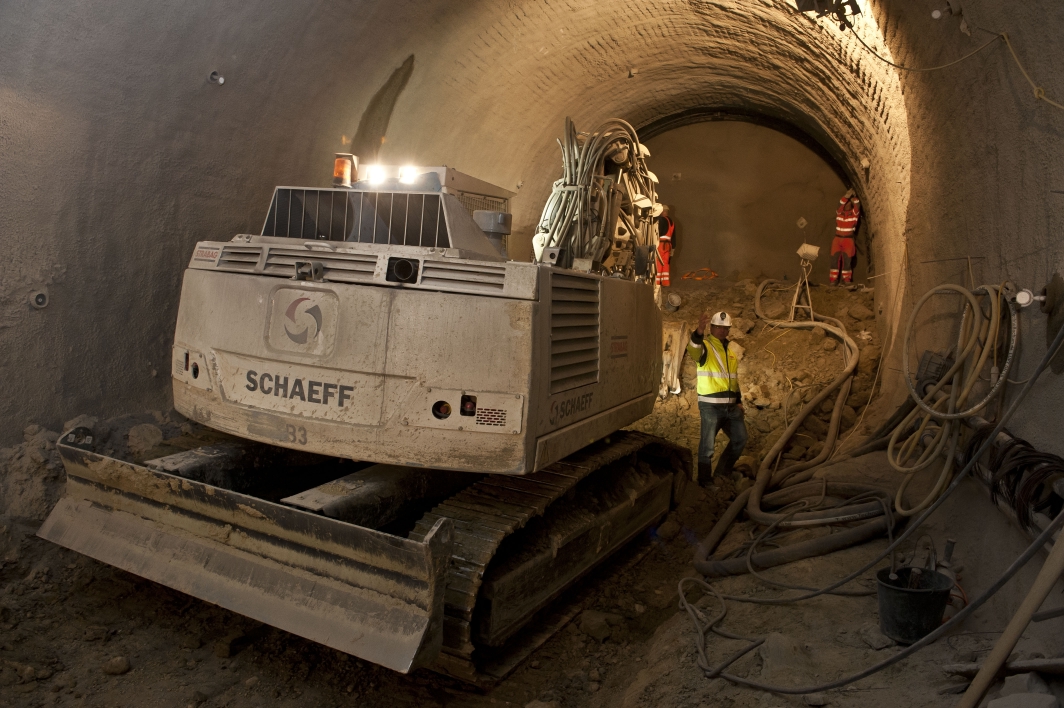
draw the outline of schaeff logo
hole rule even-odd
[[[307,297],[300,297],[290,303],[285,312],[284,330],[289,339],[296,344],[306,344],[308,340],[316,338],[321,331],[322,321],[321,309],[316,303],[300,308],[301,303],[312,301]]]
[[[354,386],[328,382],[316,381],[293,377],[290,384],[289,377],[267,373],[259,374],[253,370],[249,370],[246,375],[247,384],[246,389],[251,392],[259,392],[263,394],[290,399],[296,399],[309,403],[324,405],[334,405],[342,409],[352,397]]]
[[[577,413],[585,411],[590,408],[593,398],[593,392],[590,392],[560,401],[551,402],[549,420],[550,425],[555,425],[561,422]]]

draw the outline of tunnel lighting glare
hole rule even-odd
[[[416,166],[404,166],[399,168],[398,175],[400,182],[404,184],[413,184],[416,180],[418,175]]]
[[[386,172],[383,166],[379,165],[369,165],[367,168],[367,178],[370,184],[374,185],[383,183],[386,177]]]

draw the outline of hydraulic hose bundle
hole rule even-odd
[[[559,143],[562,153],[563,177],[555,182],[542,214],[533,243],[538,258],[544,249],[561,248],[566,267],[576,258],[584,258],[601,263],[616,245],[623,245],[610,268],[629,277],[647,274],[636,272],[634,254],[639,253],[639,258],[649,258],[650,249],[656,245],[657,235],[653,212],[656,204],[656,177],[647,168],[645,158],[648,153],[639,141],[635,129],[625,121],[616,118],[606,121],[590,134],[578,133],[572,120],[567,118],[564,138]]]
[[[896,492],[895,509],[900,516],[912,516],[930,505],[950,481],[960,437],[962,421],[983,409],[1002,389],[1014,359],[1018,334],[1018,318],[1009,304],[1003,308],[1003,286],[985,286],[974,291],[952,284],[945,284],[926,293],[915,305],[906,328],[903,351],[909,352],[917,318],[924,305],[936,294],[956,293],[965,298],[957,338],[952,350],[956,354],[954,362],[925,393],[917,390],[910,376],[908,356],[903,356],[904,378],[915,406],[892,431],[887,449],[887,459],[892,468],[905,475]],[[1007,354],[1000,374],[992,374],[992,386],[983,399],[965,409],[970,395],[991,355],[997,358],[1003,309],[1009,314],[1011,330]],[[944,454],[940,472],[934,487],[921,502],[910,508],[904,506],[904,494],[915,474],[932,466]],[[989,315],[985,315],[980,295],[989,301]],[[923,451],[917,457],[917,450],[922,443]]]
[[[742,511],[759,524],[776,527],[821,526],[862,521],[859,526],[806,542],[794,544],[753,556],[751,564],[764,568],[838,550],[888,532],[893,525],[887,490],[870,485],[810,482],[816,467],[827,460],[837,439],[843,411],[859,356],[859,349],[839,320],[814,313],[813,320],[800,322],[767,319],[761,307],[761,298],[766,288],[778,281],[766,280],[760,284],[755,295],[755,310],[758,316],[774,327],[796,329],[822,328],[842,342],[845,365],[842,372],[806,404],[764,457],[752,488],[739,495],[696,550],[695,569],[707,577],[747,572],[747,565],[739,559],[723,560],[709,558]],[[774,461],[807,417],[835,392],[836,396],[824,446],[816,458],[773,472]],[[848,502],[825,509],[808,508],[787,514],[764,510],[763,504],[781,506],[827,496],[849,498]],[[781,487],[780,492],[766,493]]]
[[[1037,367],[996,423],[979,430],[969,445],[964,466],[941,493],[930,497],[917,516],[897,538],[891,538],[887,548],[855,571],[823,588],[815,589],[792,587],[800,594],[771,598],[724,596],[703,579],[685,578],[679,582],[680,607],[687,612],[696,630],[697,663],[707,678],[724,678],[730,682],[780,694],[808,694],[840,687],[870,676],[915,653],[956,628],[996,593],[1064,527],[1064,511],[1060,512],[994,583],[959,612],[925,637],[886,659],[857,673],[820,685],[792,687],[765,684],[726,672],[728,667],[762,644],[765,638],[753,638],[729,632],[719,627],[727,612],[726,600],[775,605],[790,604],[828,594],[837,594],[840,588],[859,578],[895,552],[902,543],[906,542],[961,484],[998,437],[1055,356],[1064,345],[1064,328],[1060,328]],[[1057,543],[1036,583],[961,702],[963,708],[977,704],[1034,612],[1064,567],[1064,543]],[[920,407],[904,405],[888,422],[897,428],[909,428],[919,412],[940,414],[939,420],[957,420],[986,405],[1000,391],[999,382],[1005,380],[1014,355],[1017,327],[1015,312],[1010,312],[1012,335],[1005,367],[984,400],[959,413],[970,390],[967,377],[954,378],[965,364],[953,365],[939,380],[959,384],[958,395],[944,395],[940,386],[931,400],[925,400],[910,387],[910,393]],[[696,568],[709,570],[706,559],[740,511],[754,500],[752,489],[739,496],[696,552]],[[747,641],[747,645],[716,666],[710,664],[706,652],[707,635],[711,632],[722,637]],[[720,612],[710,620],[686,599],[686,586],[696,584],[716,598],[721,606]],[[969,335],[973,330],[991,334],[992,322],[984,330],[975,314],[979,304],[970,302],[974,306],[967,333],[962,322],[959,350],[971,356],[980,338],[973,344]],[[756,543],[747,550],[746,566],[753,573],[759,558],[754,555]],[[776,526],[796,516],[796,509],[774,521],[762,538]],[[1000,305],[1001,289],[982,288],[972,295],[993,293]],[[938,411],[935,406],[942,399],[949,399],[952,410]],[[891,533],[893,522],[885,502],[884,507],[887,533]],[[980,351],[971,365],[986,361]],[[763,464],[757,479],[768,478]],[[760,299],[763,283],[755,303],[760,316]],[[995,341],[984,335],[982,339],[984,351],[988,341]],[[822,482],[826,493],[830,482]],[[783,438],[794,432],[789,427]],[[879,432],[890,428],[884,425]]]

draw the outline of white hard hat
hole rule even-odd
[[[721,311],[713,315],[710,324],[714,326],[732,327],[732,318],[725,312]]]

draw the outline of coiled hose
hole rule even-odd
[[[1002,312],[1003,286],[984,286],[974,291],[952,284],[944,284],[923,295],[914,306],[905,331],[903,351],[909,352],[918,316],[924,305],[936,294],[957,293],[965,299],[954,350],[957,354],[955,362],[925,393],[918,392],[910,376],[908,356],[903,356],[904,378],[915,407],[893,430],[887,449],[887,459],[892,468],[904,475],[895,495],[895,511],[905,517],[919,513],[936,499],[951,479],[961,431],[961,421],[983,409],[1001,390],[1014,359],[1018,334],[1018,320],[1011,306],[1006,306],[1011,325],[1010,343],[1001,374],[983,399],[965,409],[969,397],[983,367],[998,347]],[[916,474],[932,465],[944,453],[945,457],[937,480],[925,498],[913,507],[906,508],[904,503],[905,492]],[[990,315],[985,317],[978,295],[989,298]],[[910,464],[920,443],[924,444],[923,452]]]

